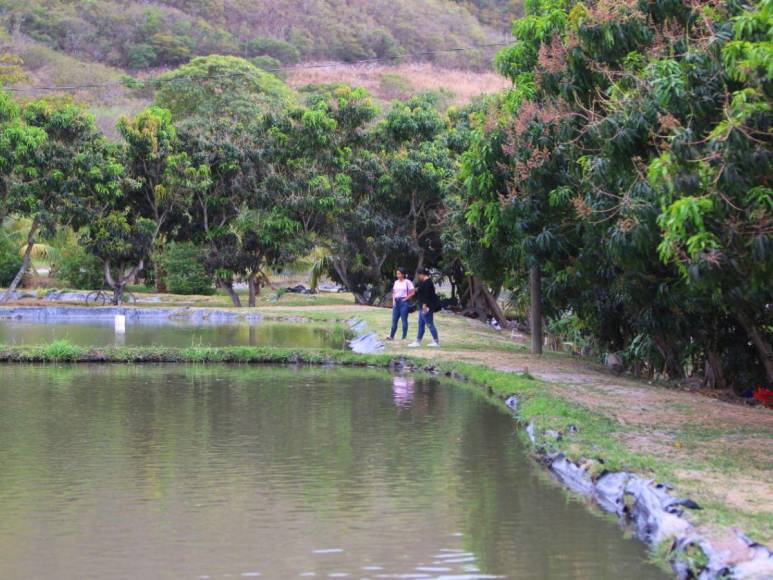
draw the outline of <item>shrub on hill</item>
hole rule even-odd
[[[247,56],[257,57],[258,56],[265,56],[270,57],[284,64],[296,64],[300,59],[300,51],[290,43],[284,40],[266,37],[257,37],[247,42],[246,49]]]
[[[80,247],[76,246],[65,250],[57,262],[56,271],[57,277],[72,288],[84,290],[94,290],[101,289],[105,284],[102,264],[100,260]]]

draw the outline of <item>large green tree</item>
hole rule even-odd
[[[383,154],[385,161],[385,172],[380,184],[382,190],[392,202],[390,209],[396,217],[397,233],[405,239],[410,254],[404,257],[417,267],[438,266],[441,251],[440,234],[444,212],[444,201],[453,170],[452,153],[441,138],[448,128],[447,121],[437,109],[436,99],[430,93],[410,99],[407,103],[395,103],[380,128],[383,138],[379,141],[387,147]]]
[[[208,268],[221,278],[231,278],[235,275],[241,276],[248,284],[248,305],[252,307],[256,306],[256,298],[271,269],[278,269],[302,255],[308,249],[300,223],[279,207],[265,210],[243,207],[235,219],[231,220],[227,229],[218,231],[214,237],[207,263]],[[231,296],[235,306],[241,306],[241,300],[234,292]]]
[[[194,165],[179,139],[169,111],[158,107],[152,107],[131,118],[124,117],[119,120],[118,129],[124,141],[124,158],[129,182],[125,192],[125,202],[134,214],[153,221],[152,241],[154,253],[159,255],[163,250],[163,241],[174,233],[175,219],[179,214],[187,212],[193,201],[194,197],[209,186],[209,166],[202,164]],[[160,284],[160,273],[157,260],[153,260],[155,283]]]
[[[644,372],[677,378],[701,368],[708,382],[722,386],[730,372],[739,388],[771,379],[771,271],[770,134],[769,1],[744,8],[731,2],[709,6],[660,3],[571,3],[560,0],[529,1],[526,16],[513,25],[518,42],[500,53],[496,64],[515,86],[478,118],[478,128],[463,161],[461,210],[467,219],[456,221],[467,258],[491,279],[493,263],[514,277],[509,284],[517,289],[528,265],[532,271],[532,303],[543,302],[548,316],[572,313],[605,350],[622,352],[629,363]],[[482,240],[492,254],[475,249],[473,240]],[[534,284],[537,265],[544,280]]]
[[[58,225],[68,225],[77,228],[88,222],[91,217],[87,200],[98,197],[109,202],[118,197],[121,182],[122,168],[113,155],[113,150],[96,131],[92,117],[79,107],[68,102],[41,100],[25,104],[17,118],[13,105],[6,105],[7,122],[3,125],[1,140],[9,145],[0,156],[3,172],[3,196],[4,212],[29,218],[30,226],[23,252],[23,264],[1,300],[8,300],[28,269],[36,236],[41,232],[53,233]]]
[[[160,76],[155,82],[157,104],[171,112],[175,121],[197,117],[213,122],[219,119],[231,119],[235,121],[247,122],[263,111],[280,109],[294,100],[293,94],[287,86],[275,76],[260,69],[243,59],[231,56],[213,56],[199,57],[176,69]]]

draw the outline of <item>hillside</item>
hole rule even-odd
[[[26,78],[13,86],[21,96],[30,97],[64,93],[90,105],[101,130],[113,136],[118,116],[137,112],[147,105],[153,97],[125,90],[120,81],[124,76],[147,77],[176,67],[199,55],[232,54],[248,58],[257,66],[277,73],[295,88],[311,83],[346,82],[366,87],[378,100],[389,101],[427,90],[443,91],[448,103],[465,103],[475,96],[501,89],[507,82],[491,71],[491,58],[508,37],[509,22],[520,12],[521,0],[159,0],[151,1],[37,0],[4,0],[0,5],[0,51],[21,58]],[[52,91],[47,88],[65,86],[63,91]]]
[[[134,71],[179,65],[194,56],[216,53],[237,55],[285,65],[312,60],[358,61],[366,59],[414,59],[416,55],[436,64],[458,68],[487,69],[496,47],[485,46],[503,41],[508,21],[518,13],[513,0],[468,1],[432,0],[176,0],[135,1],[5,0],[0,7],[0,17],[6,31],[16,37],[23,36],[81,60]],[[482,47],[460,53],[456,48]],[[493,25],[483,25],[473,12]]]
[[[286,81],[293,89],[310,84],[323,84],[341,82],[365,88],[379,100],[386,101],[397,99],[406,99],[417,93],[428,91],[440,92],[446,97],[444,101],[448,104],[463,104],[482,94],[488,94],[500,91],[510,84],[505,78],[493,72],[447,68],[429,63],[415,63],[367,65],[357,65],[342,63],[331,66],[292,70],[287,75]]]

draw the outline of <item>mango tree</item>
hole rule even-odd
[[[260,210],[244,207],[237,217],[229,223],[228,228],[215,232],[209,256],[206,261],[207,267],[222,279],[232,279],[236,276],[242,276],[248,284],[248,305],[252,307],[256,306],[256,298],[262,284],[266,282],[269,269],[277,269],[294,260],[308,248],[302,235],[301,224],[289,216],[279,208]],[[241,307],[241,300],[232,287],[228,286],[229,294],[234,306]]]
[[[524,263],[538,264],[548,284],[540,284],[548,315],[566,312],[576,317],[602,348],[618,351],[641,372],[673,378],[701,369],[707,382],[721,387],[730,374],[740,391],[759,381],[773,381],[770,345],[771,311],[771,195],[769,2],[744,6],[730,1],[709,5],[676,3],[570,3],[560,0],[529,1],[526,16],[513,26],[518,42],[498,55],[497,65],[515,83],[497,109],[479,119],[479,131],[463,161],[464,194],[460,196],[468,219],[461,233],[500,249],[494,261],[517,272]]]
[[[31,222],[24,249],[22,266],[3,296],[2,301],[9,299],[29,267],[36,235],[41,231],[52,233],[58,225],[69,225],[76,229],[90,219],[89,201],[96,196],[109,201],[118,197],[123,169],[113,154],[113,150],[96,131],[92,117],[77,106],[69,103],[40,100],[29,103],[21,109],[20,117],[4,124],[0,139],[8,145],[2,152],[4,211],[29,218]],[[6,111],[13,114],[12,107]]]
[[[185,225],[178,230],[177,236],[188,239],[205,248],[211,257],[220,253],[224,244],[223,233],[227,231],[231,222],[238,216],[254,189],[254,181],[248,155],[254,143],[243,125],[225,119],[212,123],[199,118],[195,118],[182,123],[180,129],[181,142],[194,167],[207,167],[207,185],[192,189],[191,203],[186,214],[187,218]],[[240,306],[240,301],[233,287],[234,282],[232,269],[217,267],[211,268],[216,284],[227,293],[236,306]],[[220,260],[213,260],[216,265]]]
[[[292,91],[277,77],[256,67],[244,59],[232,56],[211,55],[196,58],[174,70],[160,76],[156,81],[156,103],[171,112],[175,121],[198,117],[211,123],[225,119],[232,121],[246,123],[262,112],[268,110],[281,109],[294,100]]]
[[[154,225],[151,235],[152,247],[157,253],[161,250],[162,234],[170,234],[174,227],[172,218],[187,211],[197,193],[209,186],[209,168],[205,165],[193,165],[187,153],[183,150],[169,111],[158,107],[152,107],[132,118],[119,119],[118,129],[124,140],[124,161],[129,182],[124,191],[126,207],[130,208],[133,215],[151,220]],[[118,275],[107,282],[115,290],[121,292],[115,285],[121,286],[124,276]],[[157,260],[153,260],[156,285],[160,282]],[[131,268],[135,275],[143,268]],[[143,264],[148,256],[143,256]]]
[[[106,283],[113,291],[112,304],[117,305],[122,303],[126,286],[133,280],[142,269],[153,244],[154,221],[141,217],[126,209],[119,209],[114,206],[103,206],[103,210],[92,218],[82,234],[82,240],[87,250],[102,261]]]
[[[438,265],[441,251],[440,233],[444,212],[444,200],[448,183],[452,175],[453,164],[450,150],[446,147],[441,137],[447,128],[447,122],[436,109],[436,99],[430,94],[412,98],[406,103],[395,103],[381,126],[382,144],[386,145],[385,160],[386,170],[379,185],[392,201],[391,208],[394,214],[401,217],[397,220],[398,232],[405,237],[410,248],[411,261],[417,268]]]

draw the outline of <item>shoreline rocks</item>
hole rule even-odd
[[[753,541],[737,530],[719,540],[708,538],[684,516],[684,509],[702,509],[694,500],[672,496],[668,486],[629,472],[605,472],[594,479],[585,466],[572,462],[562,453],[549,453],[538,441],[534,423],[529,423],[525,429],[529,439],[550,471],[560,483],[572,491],[590,499],[605,512],[617,515],[623,526],[631,527],[638,538],[652,548],[666,541],[671,541],[668,559],[677,580],[764,579],[773,579],[773,551]],[[512,410],[517,410],[517,397],[513,396],[504,401]]]
[[[375,332],[367,332],[367,322],[354,318],[346,322],[348,328],[357,336],[347,342],[348,347],[354,352],[360,354],[377,354],[383,352],[385,345],[378,337]]]
[[[238,322],[257,322],[264,319],[260,313],[188,308],[139,308],[123,306],[116,307],[62,306],[22,306],[20,307],[0,307],[0,320],[9,320],[35,322],[61,322],[90,320],[100,322],[111,322],[117,314],[126,316],[126,321],[135,324],[173,324],[177,322],[194,322],[198,324]]]

